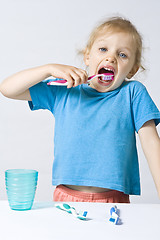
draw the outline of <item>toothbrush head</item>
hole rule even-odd
[[[77,213],[77,218],[81,220],[86,220],[87,218],[87,213],[89,212],[85,211],[80,211],[78,215]]]
[[[113,81],[114,80],[114,76],[113,73],[101,73],[103,74],[99,74],[93,75],[88,78],[88,82],[95,78],[100,77],[101,77],[103,81]]]
[[[114,78],[114,75],[109,73],[106,73],[102,74],[102,80],[107,80],[107,81],[111,80],[111,82]]]

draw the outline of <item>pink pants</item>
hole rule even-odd
[[[84,192],[73,190],[64,186],[65,185],[60,185],[58,186],[57,186],[54,192],[53,200],[61,202],[61,201],[66,202],[92,202],[111,203],[130,203],[129,196],[130,195],[127,195],[122,192],[114,190],[98,193],[92,193]]]

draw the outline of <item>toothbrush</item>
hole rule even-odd
[[[78,214],[74,207],[70,207],[68,204],[64,203],[62,204],[55,204],[55,207],[61,210],[63,210],[69,213],[70,213],[77,218],[81,220],[86,220],[86,217],[88,212],[86,211],[82,212],[84,211],[82,211],[79,213]]]
[[[88,83],[93,79],[99,77],[103,77],[104,82],[105,81],[108,80],[106,81],[110,81],[114,80],[114,75],[110,73],[102,73],[104,74],[99,74],[93,75],[89,77],[88,78],[87,83]],[[51,85],[62,86],[67,86],[68,84],[67,80],[63,79],[58,79],[60,80],[54,80],[47,83],[47,85]]]
[[[110,73],[101,73],[103,74],[99,74],[93,75],[89,77],[88,76],[88,81],[86,82],[88,82],[95,78],[99,77],[103,77],[103,80],[111,81],[114,80],[114,75]]]
[[[118,224],[119,218],[119,217],[117,213],[117,206],[115,206],[111,208],[110,211],[111,216],[109,220],[110,222],[116,225]]]

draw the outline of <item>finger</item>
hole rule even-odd
[[[75,70],[76,74],[79,76],[78,81],[79,81],[79,85],[87,82],[88,78],[88,76],[86,72],[86,71],[80,69],[76,69],[78,70]]]
[[[65,78],[68,82],[68,84],[67,88],[75,87],[79,85],[87,82],[88,78],[87,72],[85,70],[77,68],[73,67],[75,68],[70,68],[70,71],[65,73],[64,76],[64,80]]]
[[[67,84],[67,88],[69,88],[73,87],[74,83],[74,79],[72,77],[70,73],[63,73],[63,77],[61,78],[65,78],[63,79],[67,80],[68,86]]]
[[[73,71],[72,74],[73,83],[73,87],[75,87],[81,84],[81,77],[78,73],[77,75],[77,72]]]
[[[68,83],[67,88],[70,88],[74,86],[74,78],[73,80],[72,76],[70,76],[67,78],[66,79]]]

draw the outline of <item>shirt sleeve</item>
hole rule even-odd
[[[156,127],[160,122],[160,113],[157,107],[150,96],[146,88],[142,84],[142,86],[138,93],[134,96],[132,104],[133,114],[134,121],[135,125],[135,129],[137,133],[139,130],[144,124],[145,123],[150,120],[154,120]]]
[[[55,86],[51,86],[47,85],[47,81],[43,81],[45,82],[41,82],[35,85],[30,88],[29,89],[32,101],[29,101],[28,103],[31,110],[47,109],[48,110],[52,112],[54,112],[55,101],[56,99],[57,87]]]

